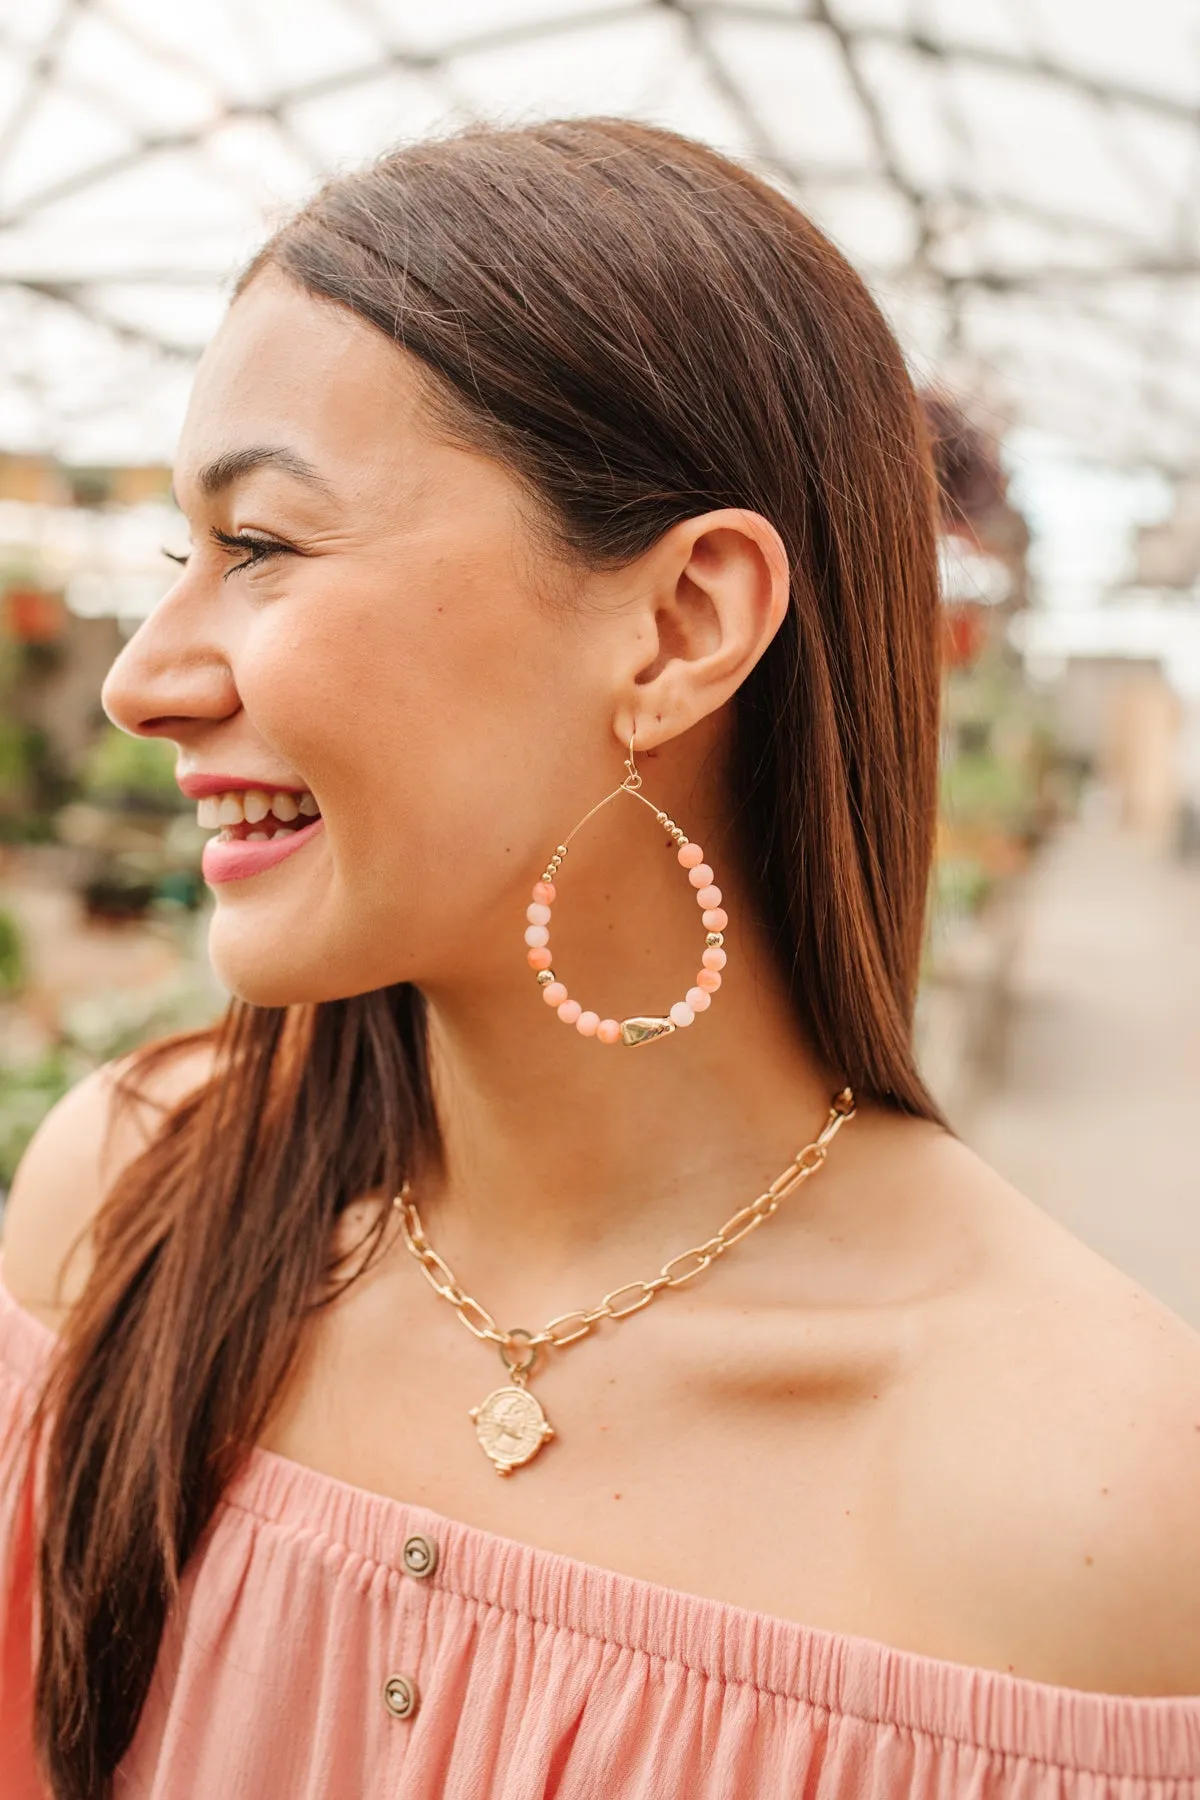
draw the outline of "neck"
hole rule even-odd
[[[746,896],[728,861],[718,872],[730,918],[723,986],[694,1024],[636,1048],[583,1037],[554,1017],[524,961],[518,904],[505,940],[485,948],[492,967],[473,971],[469,988],[428,983],[431,1062],[442,1127],[441,1165],[418,1171],[412,1189],[431,1239],[472,1292],[506,1317],[566,1310],[631,1277],[652,1275],[666,1259],[707,1238],[737,1209],[756,1197],[819,1131],[843,1079],[821,1067],[806,1045]],[[560,883],[553,930],[556,966],[585,1005],[608,1006],[613,1017],[664,1010],[690,986],[705,939],[691,891],[677,862],[652,843],[621,878],[610,864],[585,868],[576,856],[570,884]]]

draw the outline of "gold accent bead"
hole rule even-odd
[[[556,846],[556,856],[560,859],[566,855],[568,847],[564,844],[560,844]]]
[[[706,936],[706,947],[722,947],[724,942],[723,933],[719,932],[709,932]]]
[[[625,1046],[635,1046],[652,1041],[675,1032],[677,1028],[669,1017],[653,1016],[639,1016],[620,1021],[621,1041]]]
[[[550,985],[556,978],[552,969],[543,969],[536,972],[536,977],[538,985],[543,986]]]

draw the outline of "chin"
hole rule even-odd
[[[245,968],[238,959],[231,963],[214,956],[210,959],[218,981],[231,997],[248,1005],[263,1008],[280,1008],[315,1003],[341,996],[317,990],[293,969]]]
[[[340,935],[295,925],[258,926],[218,903],[210,924],[208,946],[209,962],[221,986],[233,997],[252,1006],[271,1008],[318,1004],[351,998],[410,978],[396,969],[376,967],[371,958],[347,957],[345,940],[338,941]]]
[[[235,998],[253,1006],[274,1008],[313,1003],[345,997],[345,990],[339,986],[330,958],[321,958],[318,945],[306,944],[302,956],[287,948],[289,933],[279,933],[273,946],[258,933],[248,930],[246,922],[223,920],[219,905],[210,928],[208,949],[211,966],[220,984]]]

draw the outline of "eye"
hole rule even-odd
[[[188,555],[174,552],[162,546],[162,554],[170,560],[177,564],[185,567],[189,560]]]
[[[274,540],[242,534],[228,534],[213,526],[210,533],[212,539],[226,549],[242,550],[246,553],[243,561],[234,564],[225,572],[224,579],[237,572],[252,568],[265,561],[288,550],[288,546]]]

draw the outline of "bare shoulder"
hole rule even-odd
[[[913,1401],[927,1429],[919,1435],[932,1479],[921,1483],[932,1529],[921,1534],[930,1555],[979,1599],[1001,1642],[1022,1646],[1019,1673],[1099,1691],[1150,1694],[1200,1694],[1200,1334],[1017,1193],[960,1145],[942,1148],[946,1179],[969,1195],[976,1268],[929,1313],[928,1340]]]
[[[155,1066],[139,1084],[137,1096],[121,1097],[119,1089],[127,1063],[111,1063],[85,1077],[52,1108],[28,1146],[15,1175],[0,1227],[4,1285],[19,1303],[56,1330],[85,1285],[90,1265],[90,1225],[101,1203],[123,1171],[149,1143],[165,1111],[205,1082],[212,1069],[212,1050],[205,1044],[187,1047]]]

